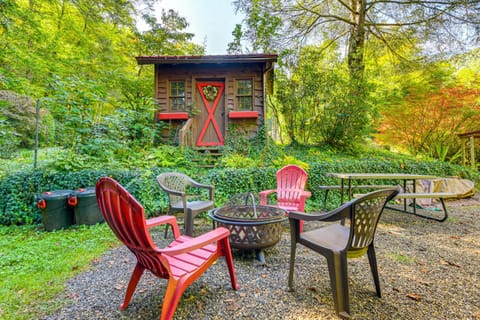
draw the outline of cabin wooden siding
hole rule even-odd
[[[258,129],[264,122],[265,103],[264,86],[264,65],[261,63],[235,64],[183,64],[179,65],[161,64],[155,65],[155,97],[159,113],[169,112],[173,112],[169,103],[169,85],[170,81],[181,80],[185,81],[185,87],[186,111],[196,113],[190,108],[194,108],[198,103],[195,99],[196,82],[199,80],[217,80],[225,82],[225,114],[224,118],[226,130],[225,136],[228,137],[228,129],[232,126],[237,130],[245,133],[250,137],[258,134]],[[232,119],[228,117],[229,112],[236,111],[236,80],[253,79],[253,107],[252,111],[258,112],[258,117],[245,119],[239,118]],[[168,139],[172,139],[172,133],[178,132],[179,128],[186,122],[182,120],[170,120],[168,125],[162,133],[162,140]],[[194,130],[198,125],[194,120],[193,126]]]
[[[162,134],[159,141],[170,143],[178,143],[186,146],[214,148],[223,146],[231,130],[236,132],[243,131],[251,137],[257,135],[260,127],[264,125],[266,114],[266,95],[273,92],[273,71],[278,55],[274,54],[258,54],[223,55],[150,56],[135,57],[139,65],[155,65],[154,89],[156,102],[158,107],[154,118],[162,125]],[[252,110],[237,110],[237,80],[252,79]],[[185,85],[185,107],[180,110],[172,110],[169,86],[176,80],[182,80]],[[224,93],[213,101],[210,91],[214,87]],[[244,94],[238,97],[246,97]]]
[[[243,79],[252,79],[254,86],[254,111],[257,111],[263,115],[263,82],[263,70],[260,64],[249,66],[240,66],[233,64],[229,64],[224,66],[210,65],[203,65],[199,66],[191,65],[155,65],[155,97],[158,104],[159,111],[164,112],[170,112],[168,104],[168,95],[169,97],[168,86],[170,81],[179,80],[185,80],[186,89],[186,102],[187,106],[194,103],[194,91],[196,80],[225,80],[225,93],[226,109],[229,111],[235,111],[235,81]]]

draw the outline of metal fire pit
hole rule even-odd
[[[255,204],[253,193],[244,194],[238,195],[225,206],[218,208],[209,211],[208,215],[220,226],[227,228],[230,232],[229,238],[231,247],[242,250],[256,250],[258,260],[265,264],[264,254],[261,250],[273,246],[279,242],[282,232],[282,222],[287,219],[286,212],[282,209],[275,207]],[[236,200],[244,198],[245,204],[233,204]],[[248,198],[252,198],[252,205],[247,205]]]

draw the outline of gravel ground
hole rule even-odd
[[[349,261],[349,277],[351,314],[353,319],[480,319],[480,202],[477,198],[447,203],[451,219],[441,223],[428,220],[386,209],[377,230],[376,240],[377,258],[383,295],[381,299],[376,298],[374,286],[366,257]],[[290,245],[288,228],[285,224],[285,230],[279,243],[265,252],[266,265],[260,264],[253,256],[234,251],[234,261],[240,290],[232,291],[225,262],[222,258],[186,290],[175,314],[176,319],[336,319],[325,258],[300,246],[297,250],[295,277],[296,292],[290,293],[287,284]],[[128,308],[123,311],[119,310],[135,260],[127,249],[121,247],[108,252],[98,260],[93,261],[90,270],[67,282],[65,291],[58,299],[64,306],[46,319],[159,319],[166,281],[146,273],[140,282]],[[153,235],[160,247],[164,245],[162,231]],[[196,227],[196,231],[208,228],[209,224]],[[306,224],[306,229],[314,226]]]

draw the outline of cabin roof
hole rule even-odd
[[[141,65],[150,64],[193,64],[212,63],[216,64],[223,63],[258,63],[277,62],[278,54],[242,54],[240,55],[204,55],[172,56],[142,56],[136,57],[137,63]]]

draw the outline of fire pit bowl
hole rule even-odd
[[[246,250],[253,249],[264,249],[275,245],[280,239],[282,232],[282,227],[281,222],[285,221],[287,218],[284,210],[270,206],[256,206],[255,208],[257,215],[255,219],[254,210],[254,206],[239,206],[227,206],[210,210],[209,213],[210,218],[215,221],[217,225],[229,229],[230,233],[229,241],[233,248]]]
[[[282,209],[273,206],[257,205],[253,202],[253,205],[230,205],[210,210],[208,214],[212,220],[216,222],[218,226],[222,226],[230,230],[230,235],[229,240],[232,247],[237,249],[248,250],[254,249],[259,250],[273,246],[279,241],[282,233],[282,222],[287,219],[286,212]]]

